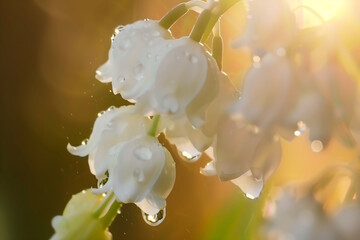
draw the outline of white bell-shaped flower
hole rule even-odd
[[[322,207],[313,197],[308,195],[300,198],[289,191],[287,188],[281,195],[280,199],[275,204],[275,211],[265,224],[262,234],[263,234],[262,239],[271,240],[291,239],[298,240],[308,239],[327,240],[332,240],[345,239],[340,237],[334,225],[324,211]]]
[[[147,132],[152,122],[147,118],[137,114],[133,114],[134,106],[124,106],[120,108],[111,107],[106,111],[99,113],[98,117],[95,122],[92,133],[88,141],[79,146],[75,147],[68,145],[68,151],[74,155],[81,156],[89,155],[89,164],[92,175],[93,174],[100,180],[106,177],[105,174],[108,170],[113,159],[117,159],[119,150],[123,144],[132,139]]]
[[[220,75],[220,72],[215,61],[200,43],[196,42],[189,38],[183,36],[183,38],[172,40],[164,40],[160,42],[152,50],[151,56],[147,63],[144,73],[144,81],[153,84],[144,92],[139,92],[131,96],[136,102],[136,106],[139,112],[146,114],[168,114],[176,118],[180,118],[186,116],[191,124],[196,128],[200,128],[205,122],[207,108],[217,95]]]
[[[158,141],[155,137],[144,135],[128,141],[120,146],[116,158],[112,159],[108,170],[109,177],[106,183],[101,187],[93,191],[96,193],[101,193],[113,191],[118,201],[126,203],[139,203],[139,206],[144,208],[143,211],[153,213],[155,209],[159,210],[165,207],[165,199],[170,192],[173,186],[175,178],[175,164],[170,154]],[[142,200],[146,200],[147,204],[143,203]]]
[[[266,54],[262,59],[259,67],[255,67],[251,68],[245,77],[243,86],[241,99],[237,105],[235,112],[236,115],[242,115],[245,121],[249,123],[254,124],[262,130],[266,130],[271,127],[279,121],[290,107],[293,101],[296,84],[293,78],[293,67],[286,57],[281,57],[271,54]]]
[[[109,52],[109,60],[96,71],[96,78],[102,82],[112,82],[112,85],[114,94],[121,93],[123,97],[130,100],[130,99],[134,92],[146,89],[146,81],[144,81],[144,71],[145,69],[144,56],[150,56],[150,50],[155,43],[164,39],[172,38],[171,33],[159,25],[157,21],[151,20],[146,20],[142,21],[138,21],[132,24],[124,26],[120,26],[115,29],[115,33],[112,38],[112,43]]]
[[[248,16],[247,25],[245,26],[245,30],[242,36],[234,45],[239,47],[244,46],[251,48],[250,49],[255,53],[263,51],[269,51],[282,53],[287,47],[294,35],[296,29],[295,18],[288,5],[287,0],[248,0]]]

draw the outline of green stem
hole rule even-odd
[[[117,215],[119,210],[122,206],[122,203],[118,202],[119,201],[114,200],[108,211],[102,219],[101,218],[104,227],[105,229],[110,226],[113,221]]]
[[[108,206],[111,201],[112,201],[114,197],[114,193],[112,192],[110,193],[105,197],[100,205],[93,213],[93,215],[95,218],[99,218],[103,212]]]
[[[212,14],[211,10],[207,9],[200,14],[196,23],[189,37],[195,41],[200,42],[201,39],[206,29],[212,15]]]
[[[205,42],[208,38],[213,28],[217,22],[218,20],[226,11],[237,3],[241,1],[239,0],[220,0],[220,7],[219,7],[214,10],[218,10],[212,13],[208,23],[206,27],[206,29],[204,29],[203,34],[201,40],[201,42]]]
[[[153,136],[155,137],[157,129],[158,124],[160,119],[160,115],[157,115],[153,117],[152,121],[152,125],[149,131],[148,130],[148,135]]]
[[[212,44],[212,55],[216,61],[220,71],[222,68],[223,47],[223,40],[220,33],[220,22],[219,20],[214,28],[213,32],[214,34],[214,36]]]
[[[186,3],[182,3],[180,4],[171,10],[159,21],[159,25],[166,29],[168,29],[181,17],[188,11],[188,7],[187,7]]]

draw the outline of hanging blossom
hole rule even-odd
[[[214,59],[205,49],[203,45],[189,38],[172,39],[168,31],[160,27],[157,21],[138,22],[124,27],[114,36],[109,54],[109,60],[98,69],[98,80],[105,82],[112,82],[114,94],[120,93],[123,98],[135,103],[135,112],[144,115],[150,116],[161,114],[163,126],[166,135],[171,142],[177,144],[180,152],[184,153],[186,158],[194,159],[203,151],[209,147],[212,141],[212,136],[203,134],[201,129],[207,120],[207,113],[209,106],[219,93],[219,81],[221,74]],[[122,47],[117,47],[125,44],[132,35],[138,40],[131,44],[128,50],[124,52]],[[137,48],[137,44],[142,46]]]
[[[265,212],[265,220],[262,231],[263,238],[275,240],[286,239],[300,240],[304,239],[335,240],[357,240],[360,233],[358,225],[360,218],[360,205],[357,199],[351,201],[343,204],[334,213],[330,214],[324,211],[322,203],[317,201],[311,193],[307,192],[306,195],[300,196],[296,193],[294,188],[288,188],[283,191],[278,199],[274,202],[270,201],[267,205]]]
[[[73,195],[71,199],[66,206],[62,216],[55,216],[52,220],[52,226],[55,230],[55,234],[49,240],[66,240],[77,239],[100,240],[111,240],[112,236],[108,229],[108,222],[113,220],[105,217],[101,218],[94,215],[94,213],[101,203],[103,198],[101,195],[96,195],[92,194],[90,190],[85,190],[80,193]]]
[[[253,65],[249,70],[243,81],[241,98],[235,109],[234,114],[250,125],[254,125],[261,131],[280,136],[290,141],[296,136],[301,136],[307,128],[312,150],[318,153],[325,148],[332,137],[338,135],[345,139],[350,139],[346,129],[351,121],[354,109],[353,103],[356,95],[356,86],[354,81],[339,62],[337,57],[339,49],[339,40],[326,36],[336,36],[336,30],[329,27],[327,23],[310,29],[301,29],[296,27],[295,22],[300,20],[295,18],[286,1],[278,0],[268,1],[254,0],[249,2],[249,16],[247,29],[241,42],[242,46],[246,46],[253,50]],[[270,4],[277,12],[277,16],[270,20],[272,11],[266,11],[266,4]],[[277,34],[279,28],[287,29],[286,34]],[[250,30],[254,32],[258,31],[263,34],[246,34]]]
[[[281,52],[290,42],[294,36],[296,31],[295,18],[294,14],[291,11],[286,0],[249,0],[245,2],[248,11],[247,20],[244,32],[241,37],[234,45],[237,47],[248,47],[256,55],[262,55],[263,51],[267,51],[275,53],[276,51]]]
[[[94,125],[93,131],[87,143],[77,147],[68,146],[68,150],[74,155],[83,156],[89,155],[89,163],[91,172],[97,177],[100,183],[106,182],[103,186],[93,190],[94,193],[99,193],[114,192],[117,201],[125,203],[136,203],[142,210],[148,214],[155,214],[165,207],[166,204],[165,199],[169,194],[174,184],[175,178],[175,164],[169,152],[160,144],[156,138],[147,134],[151,122],[148,118],[134,113],[134,106],[126,106],[128,107],[113,108],[99,115]]]

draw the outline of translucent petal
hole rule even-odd
[[[261,192],[262,191],[264,182],[262,178],[258,179],[255,178],[252,174],[250,170],[237,178],[232,180],[231,180],[234,184],[238,186],[246,195],[247,197],[251,199],[255,199],[259,197]]]
[[[115,166],[109,170],[109,182],[111,178],[112,187],[117,199],[122,202],[128,203],[129,202],[138,202],[144,199],[149,194],[160,175],[165,164],[166,156],[163,148],[154,137],[144,136],[127,142],[120,153]]]

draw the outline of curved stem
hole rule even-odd
[[[158,124],[160,119],[160,115],[157,115],[153,117],[152,121],[152,125],[148,133],[148,135],[153,136],[155,137],[157,129]]]
[[[187,13],[189,9],[199,12],[207,8],[207,3],[199,0],[193,0],[185,3],[181,3],[171,10],[159,21],[159,25],[166,29],[168,29],[180,18]]]
[[[214,7],[211,16],[207,25],[203,32],[202,38],[201,38],[200,42],[205,42],[208,38],[212,30],[219,19],[226,11],[237,3],[241,1],[239,0],[220,0],[220,6],[218,6]]]
[[[214,27],[213,30],[214,37],[213,39],[212,46],[213,52],[212,50],[212,55],[216,61],[220,71],[222,69],[222,65],[223,47],[223,40],[221,36],[220,29],[220,21],[218,21]]]
[[[122,203],[119,202],[115,200],[110,207],[108,211],[102,219],[101,218],[104,227],[105,229],[110,226],[113,221],[118,213],[119,209],[122,207]]]
[[[298,6],[293,10],[294,12],[300,9],[305,9],[307,10],[316,16],[321,22],[322,23],[326,22],[325,21],[323,17],[316,11],[310,7],[306,5],[300,5]]]

